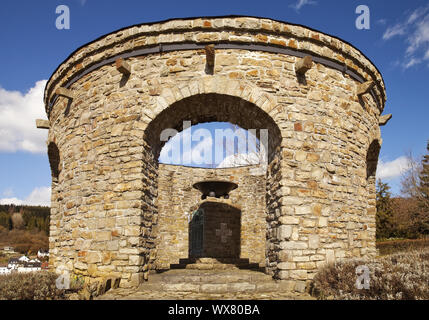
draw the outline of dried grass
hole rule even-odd
[[[381,241],[377,242],[377,247],[380,255],[387,255],[406,251],[419,250],[429,248],[429,238],[425,239],[411,239],[395,240]]]
[[[312,294],[319,299],[352,300],[429,300],[429,249],[395,254],[383,257],[373,261],[357,260],[349,260],[344,262],[340,262],[326,267],[319,272],[314,278],[312,286]],[[356,274],[356,268],[362,265],[368,266],[370,273],[370,289],[358,289],[356,286],[357,275]]]
[[[39,272],[29,273],[15,273],[8,275],[0,275],[0,300],[61,300],[65,299],[64,290],[60,290],[56,288],[56,284],[55,282],[58,277],[56,274],[44,271]]]

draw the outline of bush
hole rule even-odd
[[[315,276],[312,286],[312,294],[320,299],[351,300],[429,300],[429,249],[419,251],[414,251],[407,253],[400,253],[378,259],[374,261],[352,260],[341,262],[328,266],[323,269]],[[364,289],[357,289],[355,285],[357,277],[356,274],[356,268],[362,265],[368,266],[370,273],[370,287],[368,290]]]
[[[0,275],[0,300],[61,300],[65,299],[65,292],[56,288],[56,280],[58,277],[56,274],[44,271],[39,272],[22,274],[24,273],[15,273],[8,275]]]

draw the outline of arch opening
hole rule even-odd
[[[60,155],[59,150],[57,146],[54,142],[50,142],[48,146],[48,155],[51,171],[52,178],[54,182],[58,182],[60,171],[61,171],[60,166]]]
[[[280,145],[280,131],[274,121],[269,115],[254,104],[238,97],[220,94],[202,94],[196,95],[180,100],[161,112],[148,126],[145,132],[146,140],[151,147],[151,151],[155,159],[159,158],[162,149],[167,141],[166,137],[171,137],[187,128],[183,128],[184,122],[190,123],[191,126],[205,123],[222,122],[230,123],[239,127],[245,130],[257,130],[255,134],[260,135],[259,129],[264,129],[268,131],[268,162],[271,162],[275,152],[275,148]]]
[[[368,149],[366,160],[367,168],[367,180],[376,178],[376,174],[378,162],[379,155],[381,147],[381,146],[378,140],[374,140],[370,145]]]
[[[274,255],[268,252],[272,246],[266,243],[278,241],[269,232],[271,220],[276,220],[275,211],[281,197],[280,187],[281,173],[280,167],[281,159],[281,136],[280,129],[271,117],[257,105],[238,97],[221,94],[200,94],[177,101],[163,110],[150,122],[145,131],[144,137],[147,162],[146,166],[151,172],[144,177],[144,182],[157,200],[155,204],[146,201],[145,210],[151,210],[156,217],[153,221],[150,240],[153,246],[155,254],[146,253],[150,256],[149,264],[152,269],[164,270],[178,265],[180,261],[201,256],[217,259],[244,261],[264,267],[270,264],[271,259],[276,259]],[[219,168],[199,168],[173,167],[158,162],[163,148],[171,137],[175,137],[183,128],[184,121],[192,125],[216,123],[226,123],[242,130],[256,132],[255,137],[266,153],[266,166],[261,170],[261,165],[243,166],[243,171],[227,171],[235,165]],[[245,209],[241,210],[229,210],[230,214],[222,214],[224,204],[212,204],[211,214],[207,214],[204,219],[195,220],[191,217],[193,208],[201,208],[201,193],[192,187],[194,183],[220,177],[225,181],[237,183],[238,188],[231,192],[231,198],[226,200]],[[236,239],[227,246],[221,240]],[[260,132],[266,132],[265,142]],[[259,210],[251,210],[252,205],[257,206]],[[259,170],[251,171],[255,166]],[[207,229],[210,224],[214,225]]]

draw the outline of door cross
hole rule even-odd
[[[221,223],[221,228],[216,230],[216,235],[221,237],[221,241],[222,243],[226,243],[227,241],[227,237],[233,236],[232,235],[232,231],[231,229],[227,229],[227,224],[225,223]]]

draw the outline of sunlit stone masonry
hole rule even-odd
[[[121,287],[135,287],[148,279],[154,271],[168,269],[186,259],[206,257],[230,262],[247,260],[275,279],[307,285],[322,266],[331,262],[354,257],[370,257],[375,255],[375,175],[381,142],[380,125],[385,125],[391,116],[381,116],[386,100],[384,83],[381,74],[366,56],[347,42],[307,27],[262,18],[230,16],[223,17],[179,19],[136,25],[113,32],[77,49],[54,72],[46,85],[44,100],[49,121],[37,121],[37,127],[49,129],[47,145],[52,174],[52,198],[50,240],[50,266],[56,272],[82,275],[89,281],[118,277]],[[193,125],[211,121],[230,122],[246,129],[268,129],[268,169],[249,167],[217,169],[200,169],[158,164],[159,154],[165,142],[160,139],[161,132],[169,127],[182,131],[183,121],[191,121]],[[226,197],[213,194],[203,199],[202,192],[194,188],[194,184],[206,181],[230,182],[238,186]]]

